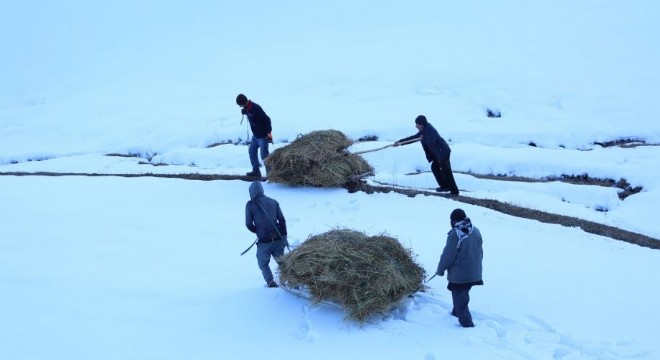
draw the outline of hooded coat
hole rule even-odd
[[[249,186],[250,201],[247,202],[245,210],[246,228],[257,235],[258,241],[264,243],[271,242],[287,236],[286,221],[281,210],[278,202],[271,198],[265,196],[263,188],[260,182],[256,181]]]

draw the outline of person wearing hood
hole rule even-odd
[[[461,326],[466,327],[474,327],[468,304],[470,299],[469,292],[472,286],[483,285],[482,274],[482,263],[483,257],[482,238],[479,230],[471,222],[462,209],[455,209],[450,216],[450,221],[452,228],[448,233],[446,243],[437,268],[436,275],[443,276],[447,270],[448,288],[452,294],[453,307],[451,315],[457,317]]]
[[[250,199],[247,203],[245,209],[245,224],[248,230],[257,235],[257,256],[258,265],[260,269],[268,287],[278,287],[269,265],[271,256],[276,260],[284,254],[284,248],[288,245],[287,238],[287,234],[286,221],[278,202],[264,194],[264,189],[259,181],[254,181],[249,187],[249,191]]]
[[[459,196],[459,190],[454,179],[451,167],[450,159],[451,149],[445,140],[440,136],[438,132],[428,121],[424,115],[419,115],[415,120],[415,125],[418,130],[416,134],[396,141],[393,146],[405,145],[420,140],[427,159],[431,164],[431,170],[439,186],[435,191],[442,192],[450,192],[451,196]]]

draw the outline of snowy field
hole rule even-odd
[[[422,1],[372,3],[343,0],[328,3],[287,0],[274,3],[263,1],[97,1],[5,1],[0,19],[0,176],[0,253],[0,359],[300,359],[659,359],[660,252],[570,228],[522,219],[443,198],[389,194],[348,193],[345,189],[295,188],[264,182],[266,194],[281,202],[293,245],[338,226],[374,234],[386,232],[417,253],[417,260],[432,276],[449,229],[449,212],[461,206],[484,236],[484,286],[474,287],[470,304],[476,328],[457,328],[445,279],[437,277],[428,284],[431,288],[361,327],[345,321],[341,310],[311,304],[281,290],[265,288],[253,252],[238,255],[255,240],[243,224],[249,183],[238,181],[196,181],[148,177],[14,176],[7,173],[146,174],[243,174],[251,169],[244,142],[248,131],[233,100],[240,91],[261,105],[273,120],[275,149],[312,130],[336,129],[355,139],[376,135],[379,141],[354,144],[350,152],[379,148],[414,133],[414,118],[423,113],[450,144],[456,180],[463,196],[490,199],[609,225],[660,239],[657,211],[660,198],[660,131],[656,102],[660,95],[659,4],[647,1],[607,2],[593,0],[535,3],[507,0],[495,4]],[[437,187],[419,143],[363,154],[376,171],[368,181],[420,188]],[[469,174],[518,176],[539,179],[566,175],[625,181],[643,190],[621,201],[616,187],[548,182],[525,183],[477,178]],[[604,147],[597,144],[617,140],[635,141],[635,147]],[[500,118],[487,118],[486,109],[502,112]]]

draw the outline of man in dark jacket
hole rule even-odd
[[[249,192],[251,200],[247,202],[245,210],[245,222],[247,229],[256,234],[258,239],[257,246],[257,255],[258,265],[266,282],[268,287],[277,287],[273,274],[269,266],[271,256],[276,260],[284,254],[284,249],[287,244],[287,233],[286,222],[278,202],[271,198],[265,196],[263,188],[260,182],[256,181],[249,186]]]
[[[417,134],[399,140],[394,143],[394,146],[407,145],[405,144],[420,140],[427,159],[431,164],[431,169],[437,182],[440,187],[435,190],[439,192],[450,192],[452,196],[459,196],[459,191],[452,173],[450,161],[450,155],[451,151],[446,141],[442,138],[434,127],[429,123],[424,115],[419,115],[415,120],[416,128],[419,130]]]
[[[247,116],[253,135],[249,147],[249,156],[252,167],[252,171],[247,173],[246,176],[252,176],[261,177],[260,168],[261,165],[257,156],[257,151],[260,150],[260,156],[263,161],[269,154],[269,141],[272,135],[271,118],[263,111],[262,107],[248,99],[244,94],[239,94],[236,99],[237,105],[241,107],[241,113]]]
[[[472,286],[483,285],[482,277],[483,243],[479,230],[473,226],[470,220],[462,209],[455,209],[450,216],[450,221],[452,228],[448,233],[447,240],[437,268],[436,275],[443,276],[447,270],[448,288],[452,292],[453,308],[451,314],[458,318],[460,324],[464,327],[475,327],[468,307],[469,299],[469,292]]]

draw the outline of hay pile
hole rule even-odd
[[[269,168],[268,181],[295,186],[340,187],[347,183],[350,178],[372,172],[374,170],[361,156],[350,154],[346,149],[354,143],[342,133],[335,130],[324,130],[309,133],[298,138],[287,146],[277,149],[266,158],[265,162]]]
[[[363,233],[345,229],[331,231],[311,237],[299,246],[279,259],[280,283],[289,287],[303,286],[308,288],[314,303],[326,301],[337,303],[347,310],[347,319],[364,322],[370,315],[387,312],[402,299],[413,293],[424,289],[425,270],[416,263],[410,250],[404,248],[396,239],[383,235],[369,237]]]

